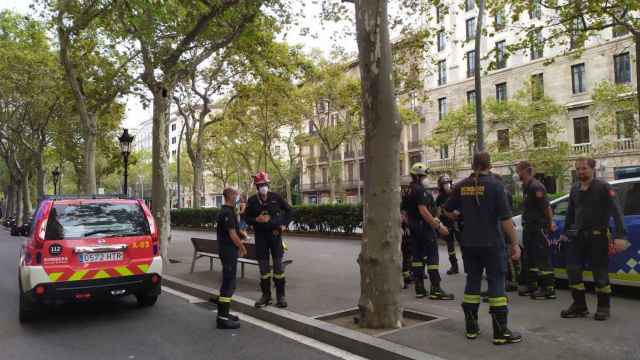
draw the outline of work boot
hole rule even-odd
[[[432,286],[431,289],[430,293],[429,298],[433,300],[454,300],[455,296],[452,294],[447,293],[439,286]]]
[[[519,290],[518,291],[518,295],[520,296],[529,297],[537,291],[537,286],[535,286],[530,284],[528,285],[521,285]]]
[[[536,291],[530,295],[531,299],[536,300],[545,300],[556,299],[556,293],[555,288],[551,287],[546,287],[548,288],[540,288]]]
[[[285,283],[286,283],[284,278],[280,279],[274,279],[276,290],[276,300],[277,298],[276,306],[280,308],[285,308],[287,307],[287,303],[285,297]]]
[[[516,343],[521,342],[522,338],[521,334],[512,331],[508,328],[507,324],[508,312],[506,308],[503,310],[489,310],[492,317],[493,329],[493,343],[496,345],[502,345]]]
[[[220,310],[220,303],[217,298],[213,297],[211,297],[210,296],[209,301],[216,303],[216,304],[218,308],[218,314]],[[235,321],[239,321],[239,317],[230,313],[227,316],[228,318],[233,320]]]
[[[423,298],[427,296],[428,294],[424,286],[424,279],[416,279],[414,284],[415,290],[415,294],[416,298]]]
[[[236,329],[240,328],[240,324],[236,316],[236,320],[232,319],[229,313],[230,305],[229,301],[224,303],[218,303],[218,313],[216,321],[218,329]]]
[[[594,319],[600,321],[608,320],[610,317],[610,294],[606,293],[598,293],[597,296],[598,302],[597,306],[597,310],[594,316]]]
[[[271,283],[270,279],[261,279],[260,284],[262,295],[260,299],[255,303],[255,307],[258,308],[264,307],[271,304],[272,301],[271,296]]]
[[[451,265],[451,267],[447,272],[448,275],[458,274],[459,272],[458,264],[457,259],[455,255],[450,255],[449,258]]]
[[[480,332],[478,321],[478,304],[467,304],[463,303],[462,306],[464,312],[465,318],[465,322],[466,332],[465,334],[468,339],[474,339],[479,336]]]
[[[561,318],[573,318],[584,317],[588,315],[589,313],[586,303],[585,291],[572,290],[572,294],[573,302],[568,309],[561,311]]]

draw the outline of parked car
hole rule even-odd
[[[19,317],[21,322],[32,320],[48,305],[66,302],[74,302],[134,295],[141,306],[154,306],[161,291],[162,261],[156,224],[151,213],[142,200],[126,199],[108,196],[98,197],[65,196],[48,198],[40,202],[31,223],[30,230],[21,248],[19,264],[19,286],[20,290]]]
[[[629,240],[625,251],[612,255],[609,261],[609,274],[612,283],[618,285],[640,287],[640,178],[631,178],[610,182],[617,195],[618,204],[623,214]],[[565,249],[562,245],[558,246],[559,237],[564,229],[564,223],[568,207],[569,194],[551,201],[551,205],[554,212],[554,219],[559,229],[549,237],[554,247],[552,254],[552,263],[554,267],[556,279],[567,279]],[[519,242],[522,246],[522,222],[521,215],[514,217]],[[592,272],[588,270],[588,264],[583,278],[587,281],[593,281]],[[613,228],[613,220],[610,224]]]

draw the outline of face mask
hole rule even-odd
[[[265,195],[267,194],[269,190],[268,186],[263,186],[259,188],[258,191],[261,195]]]
[[[428,180],[426,177],[422,179],[421,182],[424,187],[427,187],[428,185]]]
[[[447,191],[448,192],[451,188],[451,184],[449,183],[445,183],[443,187],[445,191]]]

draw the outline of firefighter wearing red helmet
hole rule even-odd
[[[258,192],[248,199],[245,214],[247,224],[253,227],[255,234],[256,257],[258,261],[261,276],[260,285],[262,296],[255,304],[256,307],[263,307],[271,304],[271,278],[273,278],[276,290],[276,306],[283,308],[288,306],[285,299],[285,277],[283,263],[284,248],[282,238],[282,233],[290,223],[292,210],[290,206],[279,194],[269,191],[270,178],[266,172],[260,171],[254,177],[254,183]],[[273,273],[270,264],[270,256],[273,262]]]

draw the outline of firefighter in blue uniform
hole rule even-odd
[[[276,306],[282,308],[288,307],[285,297],[285,276],[283,263],[284,243],[281,235],[291,221],[292,208],[279,194],[269,191],[270,180],[267,173],[260,171],[254,177],[254,183],[258,193],[249,198],[245,212],[245,218],[248,224],[254,227],[256,252],[261,277],[260,286],[263,295],[254,305],[259,308],[271,304],[271,278],[273,277],[276,290]],[[273,273],[270,264],[270,255],[273,262]]]
[[[410,172],[412,179],[405,197],[402,202],[404,211],[407,217],[408,226],[411,238],[410,243],[412,262],[412,271],[416,297],[421,298],[428,296],[434,300],[453,300],[454,296],[445,292],[441,286],[441,278],[439,272],[439,261],[438,246],[435,231],[439,232],[442,236],[448,235],[448,230],[435,215],[436,208],[434,198],[424,186],[427,174],[427,166],[423,163],[414,163],[411,168]],[[431,286],[429,295],[424,287],[425,269],[425,258]]]
[[[489,171],[491,166],[489,153],[479,152],[474,155],[472,164],[473,174],[456,185],[444,208],[447,214],[454,219],[461,215],[466,220],[462,235],[461,244],[464,267],[467,274],[465,292],[462,307],[465,315],[466,337],[470,339],[476,339],[480,332],[478,322],[478,311],[481,300],[480,292],[483,271],[486,271],[488,286],[489,301],[493,327],[493,343],[497,345],[520,342],[522,338],[520,334],[511,331],[507,326],[508,312],[507,298],[505,294],[505,276],[507,264],[507,253],[500,227],[509,241],[510,256],[515,260],[520,257],[520,249],[516,241],[516,237],[503,186]]]
[[[549,203],[545,186],[538,180],[533,177],[533,166],[527,161],[522,161],[516,165],[516,170],[523,185],[523,212],[522,216],[524,252],[523,257],[523,271],[527,271],[526,279],[528,283],[523,290],[518,293],[522,296],[529,296],[533,299],[556,299],[554,284],[554,274],[551,262],[550,245],[548,239],[548,235],[552,234],[556,229],[552,210]]]
[[[446,174],[439,177],[438,182],[438,187],[439,193],[436,202],[439,212],[439,218],[443,224],[448,228],[449,234],[443,237],[446,242],[451,267],[447,272],[448,275],[459,274],[459,269],[456,253],[455,242],[459,240],[460,235],[458,221],[454,221],[445,215],[442,209],[443,206],[449,197],[452,190],[452,182],[450,177]]]
[[[403,285],[403,289],[407,289],[410,285],[412,281],[411,274],[411,264],[410,241],[410,233],[408,225],[408,221],[406,213],[403,209],[405,205],[401,204],[401,219],[402,239],[401,243],[402,263]],[[401,191],[402,197],[403,202],[405,198],[409,188],[403,187]]]
[[[217,238],[219,245],[219,253],[223,268],[222,283],[218,300],[217,328],[222,329],[236,329],[240,327],[239,319],[235,316],[229,313],[230,309],[231,299],[236,287],[236,273],[238,257],[244,257],[247,251],[241,240],[241,235],[238,223],[238,217],[235,211],[235,202],[238,194],[233,188],[227,188],[223,190],[224,203],[217,217]]]
[[[588,313],[585,296],[585,287],[582,276],[585,262],[590,262],[597,295],[597,310],[594,316],[595,320],[603,321],[610,318],[610,301],[611,287],[609,281],[608,265],[610,246],[613,252],[625,250],[626,231],[621,213],[616,201],[616,193],[608,183],[602,180],[594,178],[596,163],[595,159],[583,157],[576,160],[575,164],[578,181],[571,189],[565,224],[565,233],[561,236],[561,240],[568,243],[566,248],[567,256],[567,270],[573,301],[569,308],[561,312],[561,317],[566,318],[585,317]],[[609,221],[612,217],[615,223],[613,241],[609,228]]]

